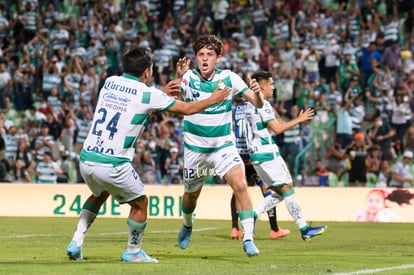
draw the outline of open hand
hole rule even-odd
[[[312,119],[314,117],[315,113],[314,109],[313,108],[309,108],[305,110],[301,110],[298,117],[299,118],[301,122]]]
[[[179,81],[177,80],[171,80],[171,81],[167,83],[167,85],[162,88],[163,92],[170,96],[174,98],[179,98],[181,94],[180,85]]]
[[[211,96],[211,98],[214,102],[213,104],[219,103],[223,101],[228,98],[229,95],[232,89],[228,87],[227,87],[223,89],[220,88],[218,84],[217,86],[213,92]]]
[[[176,66],[176,78],[182,78],[182,77],[185,73],[190,67],[190,63],[191,61],[190,59],[186,59],[186,57],[184,57],[179,59],[178,60]]]

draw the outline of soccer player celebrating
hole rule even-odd
[[[259,215],[273,207],[279,201],[284,200],[288,210],[295,221],[300,230],[302,239],[307,240],[321,234],[326,230],[327,226],[314,227],[310,227],[304,219],[302,215],[301,209],[295,198],[292,178],[285,162],[281,156],[278,147],[274,141],[274,137],[272,133],[279,134],[291,128],[299,123],[312,119],[314,113],[313,109],[302,110],[296,118],[287,122],[281,122],[277,120],[271,104],[266,99],[263,108],[258,109],[250,103],[246,103],[246,117],[251,128],[252,134],[250,135],[251,139],[248,143],[250,148],[250,159],[258,175],[265,184],[267,188],[276,192],[272,197],[274,202],[265,199],[264,203],[258,206],[254,211]],[[273,81],[271,72],[262,71],[252,74],[252,79],[257,81],[265,98],[270,98],[273,94]]]
[[[148,200],[143,183],[131,163],[134,154],[136,142],[143,130],[153,110],[168,111],[189,115],[203,110],[211,105],[218,104],[228,97],[231,89],[215,89],[208,99],[190,102],[183,102],[168,96],[160,90],[147,86],[151,81],[153,70],[153,56],[147,49],[136,47],[128,50],[123,56],[124,73],[120,76],[112,76],[107,78],[100,92],[93,119],[92,126],[84,143],[80,156],[80,173],[94,195],[85,204],[75,233],[71,242],[67,248],[67,255],[72,259],[78,260],[82,259],[82,247],[84,236],[88,228],[95,218],[100,206],[110,194],[121,204],[128,203],[131,207],[127,222],[128,228],[128,241],[127,246],[121,257],[124,262],[158,262],[157,260],[147,255],[141,247],[143,237],[147,222],[147,214]]]
[[[183,215],[183,224],[178,237],[179,248],[186,249],[189,244],[193,226],[193,214],[205,179],[210,175],[204,172],[214,170],[216,175],[224,179],[232,188],[236,198],[243,234],[243,248],[248,256],[258,255],[259,251],[253,242],[254,226],[254,213],[250,196],[247,189],[244,166],[233,141],[232,122],[232,102],[233,96],[237,95],[242,97],[258,108],[263,107],[263,99],[257,82],[253,80],[249,83],[250,89],[237,73],[227,70],[219,70],[216,66],[220,59],[223,49],[223,43],[215,35],[207,35],[198,37],[193,45],[197,68],[189,71],[189,62],[180,58],[177,68],[177,76],[182,78],[181,85],[182,95],[185,101],[197,101],[211,97],[212,91],[218,87],[222,89],[226,87],[231,87],[232,92],[224,102],[210,107],[198,114],[184,116],[184,184],[185,190],[182,203]]]
[[[234,130],[236,146],[240,155],[244,162],[245,166],[246,180],[249,186],[256,186],[260,187],[261,192],[266,201],[270,201],[273,206],[267,211],[270,228],[270,238],[275,239],[287,236],[291,233],[288,229],[284,229],[278,226],[276,208],[273,202],[272,191],[266,188],[265,184],[263,182],[258,176],[250,160],[250,148],[249,143],[252,133],[251,128],[246,117],[246,112],[247,102],[242,100],[233,108]],[[232,223],[231,238],[234,239],[240,240],[240,234],[238,221],[238,217],[236,209],[236,203],[234,194],[233,194],[230,201]]]

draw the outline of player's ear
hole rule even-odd
[[[217,58],[216,64],[218,64],[220,61],[222,57],[222,55],[218,55]]]
[[[152,76],[153,72],[152,66],[148,68],[144,70],[144,71],[141,77],[140,76],[141,81],[147,84],[151,81]]]

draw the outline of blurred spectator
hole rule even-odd
[[[369,137],[374,144],[379,144],[382,154],[384,160],[392,161],[396,157],[395,153],[392,148],[392,139],[396,133],[395,129],[393,129],[389,123],[383,120],[381,116],[378,116],[373,122],[373,127],[369,131]]]
[[[236,11],[236,6],[232,3],[231,2],[229,7],[228,7],[226,16],[223,23],[224,37],[228,39],[231,38],[234,33],[238,33],[241,32],[241,27],[239,15]]]
[[[283,144],[281,148],[281,154],[290,168],[293,169],[296,156],[297,156],[303,147],[300,133],[301,131],[301,126],[302,125],[298,124],[283,132]],[[295,119],[299,114],[299,110],[297,106],[293,105],[287,117],[290,120]],[[299,167],[300,172],[303,167]],[[301,164],[303,161],[298,162]]]
[[[380,52],[376,49],[376,45],[375,42],[370,42],[368,46],[369,47],[363,47],[362,50],[362,55],[360,60],[361,64],[361,78],[362,88],[365,88],[367,86],[369,79],[371,75],[374,71],[374,67],[375,69],[379,63],[383,61],[383,57]]]
[[[341,147],[341,144],[336,139],[328,149],[325,158],[327,161],[327,167],[326,167],[330,172],[335,173],[340,182],[341,178],[345,171],[344,161],[344,157],[345,149]]]
[[[336,115],[336,114],[340,108],[342,103],[342,95],[340,91],[337,88],[336,84],[333,82],[332,81],[329,85],[329,90],[327,94],[326,95],[326,101],[327,109],[330,115],[330,118],[332,115]]]
[[[336,82],[336,72],[339,64],[340,58],[340,47],[337,43],[337,40],[334,38],[332,38],[323,49],[324,58],[324,62],[323,73],[325,78],[328,83],[333,82],[337,83]]]
[[[320,73],[319,62],[321,57],[320,56],[317,50],[315,45],[310,45],[310,50],[308,54],[305,58],[305,72],[309,82],[312,86],[318,85],[320,78]]]
[[[339,110],[337,114],[336,127],[336,138],[342,148],[346,148],[351,144],[353,140],[352,121],[351,112],[351,108],[352,100],[347,99],[343,102],[342,106]],[[356,94],[352,96],[354,97],[359,96]]]
[[[24,166],[23,163],[24,162],[20,159],[17,159],[14,163],[14,164],[9,174],[9,178],[10,182],[17,183],[29,183],[31,180],[31,175]]]
[[[180,184],[181,182],[182,175],[183,171],[183,162],[181,158],[180,160],[179,153],[179,149],[176,147],[171,147],[169,151],[169,157],[167,157],[164,166],[165,171],[166,169],[167,177],[167,184]]]
[[[412,161],[413,157],[413,152],[409,151],[405,151],[402,157],[402,160],[398,161],[394,164],[392,165],[391,172],[392,170],[391,177],[390,186],[392,187],[401,188],[412,187],[413,183],[413,177],[410,172],[410,162]]]
[[[5,62],[1,61],[0,62],[0,109],[4,109],[9,107],[8,102],[9,104],[9,91],[12,87],[12,79],[10,73],[6,70],[6,66]]]
[[[357,65],[353,63],[351,63],[351,57],[350,53],[346,53],[344,56],[343,60],[339,65],[337,69],[337,74],[336,78],[338,81],[339,85],[338,87],[344,92],[348,90],[351,80],[357,78],[358,80],[359,70],[359,69]]]
[[[15,71],[14,78],[15,88],[14,95],[14,105],[17,111],[24,111],[28,109],[34,102],[34,77],[35,69],[29,62],[29,56],[25,55],[21,60],[19,64],[19,68]]]
[[[89,110],[89,106],[85,104],[81,107],[80,113],[77,115],[76,122],[76,136],[74,146],[74,151],[76,154],[80,154],[81,149],[91,126],[92,120],[92,115],[90,111]]]
[[[54,142],[54,138],[53,136],[49,134],[49,127],[47,123],[43,123],[41,126],[40,132],[38,136],[36,137],[35,141],[34,148],[36,151],[36,162],[38,163],[42,161],[43,161],[43,157],[46,152],[48,152],[51,156],[53,148]]]
[[[348,169],[349,173],[349,186],[357,186],[356,184],[358,181],[359,186],[365,186],[367,181],[367,166],[366,166],[368,155],[368,150],[369,146],[365,143],[365,137],[363,133],[356,133],[354,136],[354,142],[349,145],[346,149],[344,157],[345,159],[349,159],[349,165]]]
[[[271,16],[270,12],[264,5],[263,1],[259,0],[254,0],[250,10],[254,32],[254,35],[260,39],[262,41],[266,39],[267,37],[267,28],[269,20]]]
[[[406,132],[411,121],[412,117],[412,113],[408,102],[412,100],[411,90],[408,94],[405,90],[403,85],[397,92],[391,104],[391,112],[392,110],[391,123],[392,127],[395,129],[399,149],[396,153],[399,155],[403,153],[405,149],[404,137],[406,136]]]
[[[16,154],[18,146],[18,141],[17,130],[15,126],[11,124],[8,128],[6,125],[1,125],[4,126],[0,130],[0,132],[5,142],[5,156],[7,161],[10,165],[14,163],[14,158]]]
[[[141,136],[141,140],[137,142],[136,149],[136,154],[133,160],[133,165],[139,174],[141,179],[144,184],[152,184],[157,183],[156,174],[155,161],[153,157],[155,146],[150,139],[150,133],[147,128]]]
[[[213,31],[216,35],[220,37],[224,37],[224,32],[225,34],[224,27],[224,22],[227,15],[227,11],[229,7],[229,4],[227,0],[213,0],[212,3],[211,7],[211,11],[213,15],[212,17],[213,21]]]
[[[405,141],[404,146],[406,149],[407,150],[414,152],[414,122],[411,122],[409,125],[404,138]]]
[[[375,187],[379,188],[383,188],[388,187],[391,179],[390,161],[382,161],[380,167],[380,169],[378,173],[377,180]]]
[[[34,170],[36,163],[34,159],[33,155],[31,151],[30,145],[27,141],[20,139],[18,143],[18,146],[17,151],[14,157],[13,161],[15,164],[18,160],[20,161],[25,172],[29,174],[29,176],[35,175],[34,174]]]
[[[71,160],[68,155],[70,153],[62,146],[61,146],[60,150],[60,154],[59,157],[56,162],[57,163],[60,170],[61,170],[60,173],[57,173],[57,183],[68,183],[69,181],[69,173],[71,164]]]
[[[43,155],[41,161],[37,163],[36,167],[37,183],[42,183],[53,184],[57,183],[58,175],[59,174],[63,172],[60,168],[58,163],[54,162],[52,158],[52,155],[50,151],[46,151]]]

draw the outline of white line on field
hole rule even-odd
[[[65,236],[62,234],[28,234],[26,235],[3,236],[0,236],[0,239],[4,239],[23,238],[29,238],[44,237],[48,237]],[[159,231],[153,230],[155,231],[148,231],[144,233],[149,234],[160,234],[173,233],[177,233],[180,231],[178,230],[157,230]],[[108,233],[93,233],[96,235],[108,236],[109,235],[120,235],[127,234],[127,232],[112,232]],[[205,228],[193,229],[194,232],[198,232],[209,231],[217,230],[219,228],[215,228],[213,227],[211,228]]]
[[[378,273],[386,271],[401,270],[414,269],[414,264],[408,264],[404,265],[396,266],[384,268],[370,269],[359,270],[354,272],[344,273],[339,273],[329,274],[332,275],[352,275],[367,274],[371,274]]]

